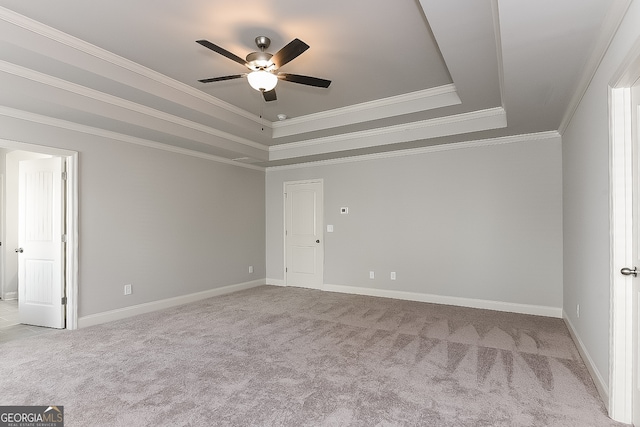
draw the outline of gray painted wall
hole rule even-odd
[[[415,155],[293,169],[271,169],[267,171],[266,188],[267,254],[267,278],[275,283],[284,280],[283,259],[283,182],[316,178],[324,179],[325,223],[334,225],[334,233],[325,233],[325,284],[401,291],[560,308],[562,304],[562,216],[561,145],[559,137],[550,139],[419,154]],[[349,207],[349,215],[340,215],[340,207]],[[368,279],[369,270],[376,271],[376,280]],[[397,280],[390,281],[390,271],[397,272]]]
[[[604,382],[608,387],[609,375],[610,274],[609,167],[609,133],[608,84],[635,42],[640,36],[640,2],[632,2],[623,22],[611,44],[575,114],[563,135],[564,231],[564,310]],[[576,304],[580,304],[580,319],[576,314]]]
[[[78,313],[80,317],[129,306],[265,278],[264,172],[239,167],[42,125],[0,116],[0,139],[50,146],[79,152],[79,304]],[[128,283],[133,284],[133,295],[123,296],[123,286]],[[248,265],[254,266],[254,274],[248,274]]]

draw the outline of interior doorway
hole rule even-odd
[[[324,252],[323,217],[323,181],[319,180],[309,181],[285,182],[284,186],[285,208],[285,281],[287,285],[317,289],[323,289]]]
[[[633,238],[634,242],[632,251],[634,264],[640,266],[640,146],[640,77],[631,89],[631,116],[632,137],[634,152],[633,160],[634,164],[633,173],[634,178],[633,211]],[[631,298],[632,302],[631,307],[632,361],[633,378],[632,379],[632,418],[634,426],[640,426],[640,363],[638,363],[640,355],[639,349],[640,345],[640,280],[634,277],[631,281]]]
[[[609,388],[609,414],[615,420],[640,426],[640,366],[638,362],[640,339],[640,325],[638,320],[640,279],[636,276],[640,268],[640,130],[640,42],[638,42],[621,66],[611,83],[609,108],[610,112],[611,230],[611,326]]]
[[[64,223],[64,202],[65,196],[64,187],[66,163],[62,157],[52,156],[51,157],[19,161],[18,224],[18,244],[15,250],[18,262],[18,295],[20,323],[59,329],[64,328],[66,319],[65,313],[66,293],[64,275],[65,266],[64,249],[66,238]]]
[[[4,140],[0,140],[1,177],[0,182],[4,181],[2,191],[0,235],[3,239],[0,248],[0,297],[6,300],[17,299],[19,291],[19,267],[18,263],[20,246],[18,237],[19,231],[19,207],[18,203],[19,181],[18,166],[25,159],[58,159],[65,165],[64,182],[60,187],[65,197],[61,198],[62,204],[56,211],[61,217],[61,223],[65,234],[55,239],[65,239],[59,264],[61,268],[60,275],[64,286],[60,298],[56,298],[60,311],[61,321],[56,324],[67,329],[77,329],[77,211],[77,152],[49,147]],[[30,317],[37,319],[39,313],[37,303],[28,307],[31,311]],[[19,320],[23,322],[22,311]],[[32,277],[38,278],[41,272]],[[33,320],[26,323],[34,324]]]

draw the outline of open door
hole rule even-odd
[[[64,218],[63,211],[63,160],[59,157],[21,161],[19,167],[19,247],[15,249],[18,254],[18,283],[19,319],[21,323],[56,328],[65,328],[64,250],[63,235]]]
[[[612,246],[611,331],[609,397],[609,414],[614,420],[640,426],[640,312],[640,238],[640,44],[638,44],[636,66],[632,69],[633,80],[626,76],[631,73],[625,72],[625,76],[612,86],[610,94],[611,140],[611,169],[612,219],[611,240]]]
[[[631,123],[633,150],[633,244],[632,252],[634,265],[640,267],[640,82],[639,80],[631,90]],[[640,279],[635,279],[630,281],[631,291],[632,325],[631,329],[632,335],[632,340],[631,344],[632,348],[633,383],[633,392],[632,415],[633,425],[640,426],[640,367],[639,358],[640,336],[640,318],[639,314],[640,306]]]

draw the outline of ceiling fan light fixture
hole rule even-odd
[[[261,91],[267,92],[274,89],[276,87],[278,79],[276,75],[268,71],[258,70],[259,71],[254,71],[248,74],[247,77],[250,86],[256,90]]]
[[[274,89],[279,80],[315,87],[326,88],[331,84],[330,80],[295,74],[277,72],[281,67],[299,56],[309,48],[307,44],[297,38],[293,40],[274,54],[264,51],[270,44],[270,39],[264,35],[256,38],[256,44],[260,51],[249,53],[245,60],[221,47],[206,40],[196,40],[199,44],[249,69],[248,73],[223,76],[197,80],[202,83],[208,83],[235,79],[246,78],[253,89],[262,92],[265,102],[277,101],[277,97]]]

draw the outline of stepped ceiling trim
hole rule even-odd
[[[461,104],[460,99],[453,84],[447,85],[402,95],[387,98],[307,115],[273,123],[273,138],[276,138],[343,126],[396,116]]]
[[[561,135],[556,131],[549,131],[537,133],[476,140],[447,144],[400,150],[378,153],[345,157],[327,160],[323,160],[297,164],[267,167],[267,172],[315,167],[367,161],[394,158],[447,151],[477,148],[507,144],[552,140],[561,141]]]
[[[143,146],[170,152],[204,159],[235,166],[260,171],[265,171],[264,167],[239,162],[226,158],[205,153],[173,146],[166,144],[102,129],[83,125],[68,121],[40,115],[6,107],[0,106],[0,116],[26,121],[45,126],[54,127],[74,132],[89,134],[109,140],[114,140],[126,143]],[[27,142],[25,141],[15,141],[18,142]]]
[[[492,109],[420,121],[407,124],[392,126],[316,139],[273,146],[269,148],[269,160],[278,160],[347,150],[419,140],[499,128],[506,127],[506,113],[502,107],[497,107]]]

